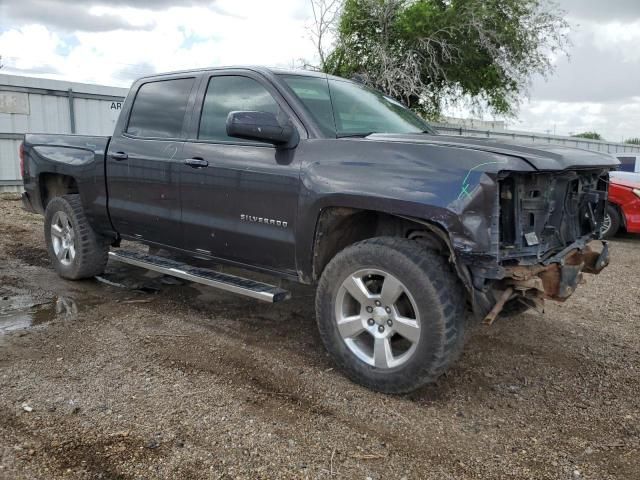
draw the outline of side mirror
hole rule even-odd
[[[226,125],[227,135],[231,137],[257,141],[267,142],[275,145],[290,148],[294,148],[297,144],[298,136],[295,127],[288,118],[284,121],[280,121],[276,115],[268,112],[248,111],[233,111],[228,114]]]

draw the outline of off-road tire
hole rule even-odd
[[[316,292],[316,314],[321,339],[337,366],[353,381],[376,391],[395,394],[408,393],[437,380],[459,356],[464,344],[465,316],[465,292],[457,276],[446,258],[412,240],[392,237],[379,237],[357,243],[343,250],[332,259],[323,272]],[[405,363],[394,368],[379,369],[361,360],[347,346],[338,330],[335,312],[336,297],[343,281],[355,271],[368,268],[384,270],[398,279],[407,287],[414,299],[420,316],[420,335],[414,353]]]
[[[60,276],[66,279],[75,280],[91,278],[104,272],[108,260],[109,240],[95,233],[88,221],[83,210],[78,194],[71,194],[52,199],[48,204],[45,211],[44,231],[47,248],[53,267]],[[72,225],[74,233],[75,256],[69,265],[64,265],[57,257],[54,250],[51,231],[53,218],[57,211],[65,212]]]
[[[620,214],[617,208],[610,204],[607,204],[605,215],[610,218],[610,226],[607,230],[602,232],[602,238],[609,239],[615,237],[619,230],[621,225],[621,219]]]

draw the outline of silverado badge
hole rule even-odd
[[[271,225],[282,228],[288,228],[288,222],[284,221],[255,216],[251,215],[241,214],[240,217],[241,221],[260,223]]]

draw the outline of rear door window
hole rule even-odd
[[[182,138],[183,126],[189,98],[195,79],[191,78],[182,78],[145,83],[139,89],[135,98],[126,132],[131,135],[138,137],[153,138]]]
[[[241,76],[213,76],[209,81],[203,105],[198,135],[198,139],[210,141],[253,143],[246,140],[241,140],[227,136],[226,125],[228,114],[233,111],[252,111],[267,112],[278,115],[280,108],[277,102],[262,84],[252,78]]]

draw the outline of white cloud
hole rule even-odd
[[[49,31],[46,27],[39,25],[31,25],[3,32],[0,36],[0,52],[8,69],[14,68],[18,69],[45,68],[50,69],[58,64],[58,59],[59,55],[56,51],[62,45],[62,41],[58,35]]]
[[[560,135],[574,134],[589,131],[595,131],[601,134],[608,140],[617,142],[627,138],[636,137],[640,134],[640,98],[636,97],[626,100],[603,103],[573,102],[567,102],[532,100],[526,103],[521,110],[518,120],[510,122],[510,127],[516,130],[523,130],[544,133],[556,133]]]
[[[517,121],[509,121],[511,128],[531,131],[556,133],[563,135],[588,131],[597,131],[607,139],[613,141],[640,136],[640,59],[640,50],[637,46],[640,42],[640,3],[627,2],[626,7],[636,9],[636,16],[620,17],[601,15],[597,19],[588,14],[591,8],[598,10],[604,6],[599,3],[591,5],[581,4],[583,18],[573,28],[571,35],[573,46],[570,51],[570,58],[559,57],[555,63],[557,70],[546,80],[538,78],[534,79],[529,100],[522,103]]]
[[[8,73],[37,72],[40,68],[47,76],[56,71],[55,77],[76,81],[125,86],[137,76],[149,73],[150,69],[157,71],[167,71],[210,66],[251,64],[287,66],[300,59],[313,57],[313,49],[306,32],[305,2],[301,0],[280,0],[277,4],[256,0],[235,1],[219,0],[213,8],[201,6],[191,7],[175,7],[156,11],[132,8],[96,6],[90,9],[91,16],[125,17],[128,24],[144,26],[144,29],[123,29],[107,31],[76,31],[72,36],[60,34],[43,25],[19,25],[0,33],[0,47]]]
[[[222,65],[256,64],[286,67],[302,58],[313,59],[316,53],[304,27],[310,20],[309,0],[279,0],[275,2],[260,0],[191,0],[182,3],[169,0],[129,2],[139,8],[126,7],[127,0],[92,0],[86,4],[71,3],[68,10],[58,11],[53,17],[40,7],[44,5],[63,7],[65,0],[15,0],[22,2],[0,7],[0,50],[5,66],[3,73],[37,75],[83,82],[127,86],[137,77],[154,72]],[[513,128],[563,134],[595,129],[611,140],[640,135],[640,34],[640,2],[633,0],[610,2],[605,7],[605,2],[560,0],[574,22],[572,58],[554,58],[558,71],[547,81],[535,79],[530,94],[531,99],[523,103],[518,120],[509,122]],[[66,19],[77,6],[93,24],[77,30],[78,19],[71,21]],[[125,27],[105,28],[107,24]]]

